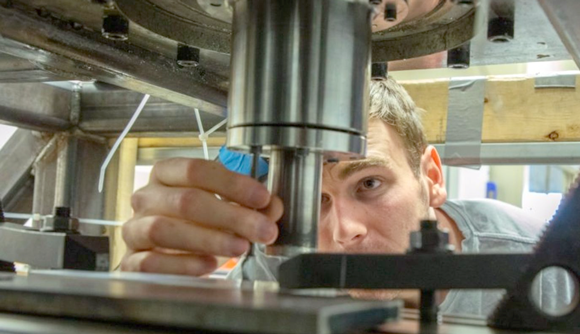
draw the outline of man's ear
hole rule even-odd
[[[443,174],[441,160],[437,150],[432,146],[428,146],[422,155],[421,164],[423,175],[426,179],[428,187],[429,201],[430,207],[437,208],[444,204],[447,198],[447,194]]]

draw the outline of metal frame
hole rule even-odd
[[[515,165],[538,164],[580,164],[580,142],[551,142],[547,143],[485,143],[481,145],[480,156],[479,158],[482,165]],[[472,164],[471,162],[479,157],[466,156],[449,159],[443,159],[443,163],[450,166],[467,166]],[[435,147],[441,154],[445,148],[445,144],[436,144]]]
[[[42,64],[54,71],[82,79],[93,78],[112,84],[160,97],[168,100],[222,116],[224,115],[227,98],[227,92],[217,88],[224,79],[211,73],[179,68],[174,60],[127,43],[121,44],[106,40],[98,34],[87,30],[76,30],[51,18],[43,18],[28,12],[26,8],[6,7],[0,6],[0,29],[3,37],[0,41],[0,48],[6,53]]]

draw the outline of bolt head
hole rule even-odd
[[[430,221],[426,220],[421,222],[421,229],[418,231],[413,231],[410,235],[410,244],[409,253],[426,253],[449,252],[453,250],[453,246],[449,244],[449,235],[447,231],[437,229],[437,221]]]
[[[103,17],[102,34],[107,39],[118,41],[124,41],[128,39],[129,29],[129,22],[126,18],[119,14],[107,14]]]
[[[195,67],[199,66],[200,62],[200,49],[190,46],[183,44],[179,44],[177,51],[177,64],[182,67]]]

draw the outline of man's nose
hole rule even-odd
[[[358,217],[356,208],[349,207],[345,205],[336,204],[335,208],[336,212],[335,217],[335,224],[333,224],[333,241],[344,247],[347,247],[355,245],[363,241],[367,234],[367,229],[362,220]]]

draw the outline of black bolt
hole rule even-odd
[[[508,42],[514,38],[514,22],[511,18],[501,17],[495,17],[497,18],[490,19],[488,23],[488,40],[495,43],[503,43]]]
[[[437,321],[438,307],[436,297],[436,291],[432,290],[421,290],[420,305],[420,319],[421,323],[433,323]]]
[[[372,5],[380,5],[382,2],[382,0],[369,0],[369,3]]]
[[[116,12],[106,13],[103,18],[102,34],[105,38],[113,40],[122,41],[127,40],[129,32],[129,21],[125,17],[120,14]]]
[[[420,229],[422,232],[425,231],[429,231],[436,230],[438,222],[433,220],[422,220],[420,223]]]
[[[470,43],[468,42],[458,47],[448,50],[447,59],[447,67],[457,69],[464,69],[469,68],[470,64]]]
[[[386,62],[381,62],[379,63],[372,63],[371,68],[371,78],[374,79],[386,79],[388,74],[388,63]]]
[[[54,216],[57,217],[70,218],[71,214],[71,210],[70,207],[55,207]]]
[[[386,21],[391,22],[393,22],[397,20],[397,7],[396,3],[392,3],[390,2],[386,4],[384,17]]]
[[[195,67],[199,65],[200,61],[200,49],[183,44],[179,44],[177,52],[177,64],[182,67]]]

